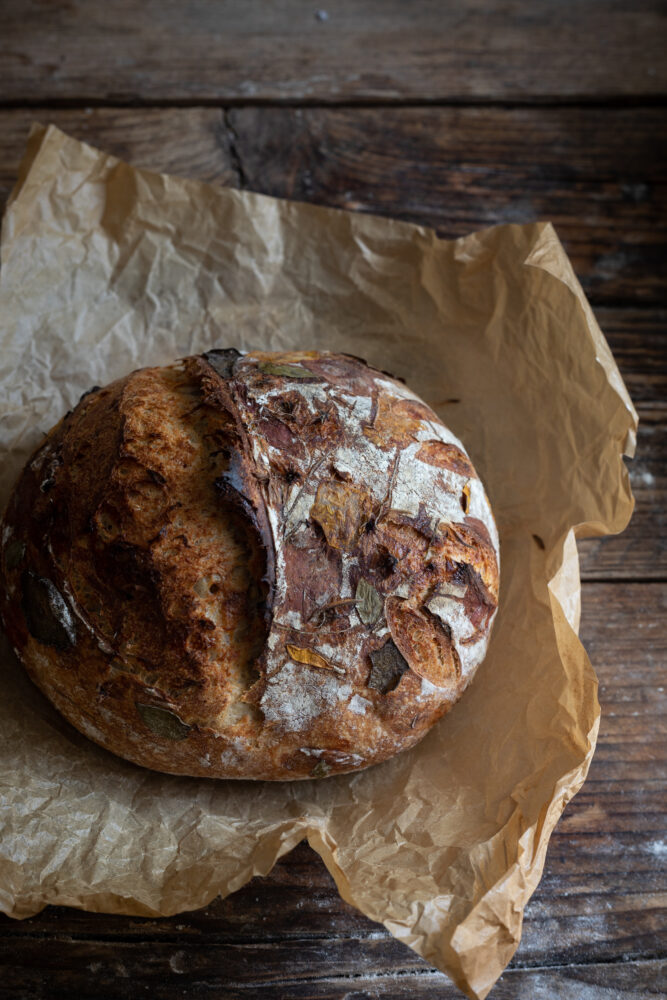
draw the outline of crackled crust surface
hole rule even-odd
[[[169,367],[139,370],[103,389],[94,389],[53,429],[27,465],[10,500],[2,527],[2,613],[8,635],[31,677],[71,723],[102,746],[139,764],[166,772],[217,777],[279,779],[315,777],[363,768],[415,744],[461,695],[485,654],[498,596],[498,538],[488,499],[463,446],[427,406],[403,385],[351,356],[311,352],[272,354],[226,350],[188,358]]]

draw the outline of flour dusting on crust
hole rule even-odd
[[[174,773],[219,777],[275,779],[319,777],[369,766],[413,745],[460,697],[484,657],[498,600],[498,533],[483,486],[460,441],[408,387],[351,356],[302,351],[277,354],[222,349],[163,368],[143,369],[89,395],[52,430],[26,467],[10,501],[2,528],[2,614],[12,643],[33,679],[71,722],[103,746],[142,765]]]

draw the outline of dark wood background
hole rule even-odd
[[[581,635],[599,675],[603,717],[597,752],[585,787],[568,807],[552,838],[543,879],[526,911],[523,940],[513,962],[492,992],[492,1000],[638,1000],[667,994],[665,913],[667,841],[665,798],[667,650],[667,121],[667,8],[654,0],[544,0],[529,2],[344,0],[318,6],[293,0],[103,2],[0,0],[0,203],[13,184],[31,120],[49,121],[138,165],[291,198],[387,214],[433,226],[450,238],[495,223],[550,219],[566,245],[640,414],[638,453],[629,468],[638,507],[624,535],[582,542],[583,612]],[[24,923],[0,917],[0,998],[132,997],[285,1000],[445,1000],[460,996],[446,978],[340,900],[319,858],[302,844],[266,877],[200,911],[158,920],[103,916],[55,907]]]

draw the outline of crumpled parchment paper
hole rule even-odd
[[[167,914],[198,907],[264,873],[303,837],[320,853],[345,898],[446,973],[471,997],[484,998],[518,946],[524,906],[540,879],[551,830],[588,773],[599,721],[595,674],[577,637],[580,593],[575,536],[621,531],[630,517],[633,503],[621,453],[633,453],[636,416],[610,352],[551,225],[501,226],[448,243],[421,226],[300,204],[137,170],[52,128],[34,127],[2,229],[0,288],[0,502],[3,506],[19,469],[42,435],[93,384],[104,384],[134,369],[214,347],[278,349],[321,348],[356,354],[404,378],[462,438],[487,488],[501,533],[501,605],[486,660],[462,700],[415,749],[361,773],[319,781],[280,784],[189,779],[156,774],[115,758],[72,730],[31,686],[5,643],[0,650],[0,907],[13,917],[27,917],[49,903],[133,914]]]

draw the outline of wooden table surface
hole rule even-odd
[[[544,0],[540,2],[339,0],[324,8],[292,0],[106,2],[6,0],[0,4],[0,203],[10,193],[31,120],[49,121],[139,165],[244,188],[425,223],[449,238],[495,223],[551,219],[564,242],[640,414],[638,452],[629,468],[637,504],[632,524],[622,536],[582,542],[583,614],[581,635],[599,676],[603,716],[597,752],[583,790],[568,807],[551,841],[543,880],[526,910],[522,946],[490,996],[495,1000],[612,1000],[666,996],[667,824],[665,814],[667,607],[667,283],[667,9],[654,0]],[[0,917],[0,998],[118,998],[312,1000],[447,1000],[461,995],[447,978],[341,900],[319,858],[303,844],[260,880],[200,911],[158,920],[105,916],[54,907],[23,923]]]

